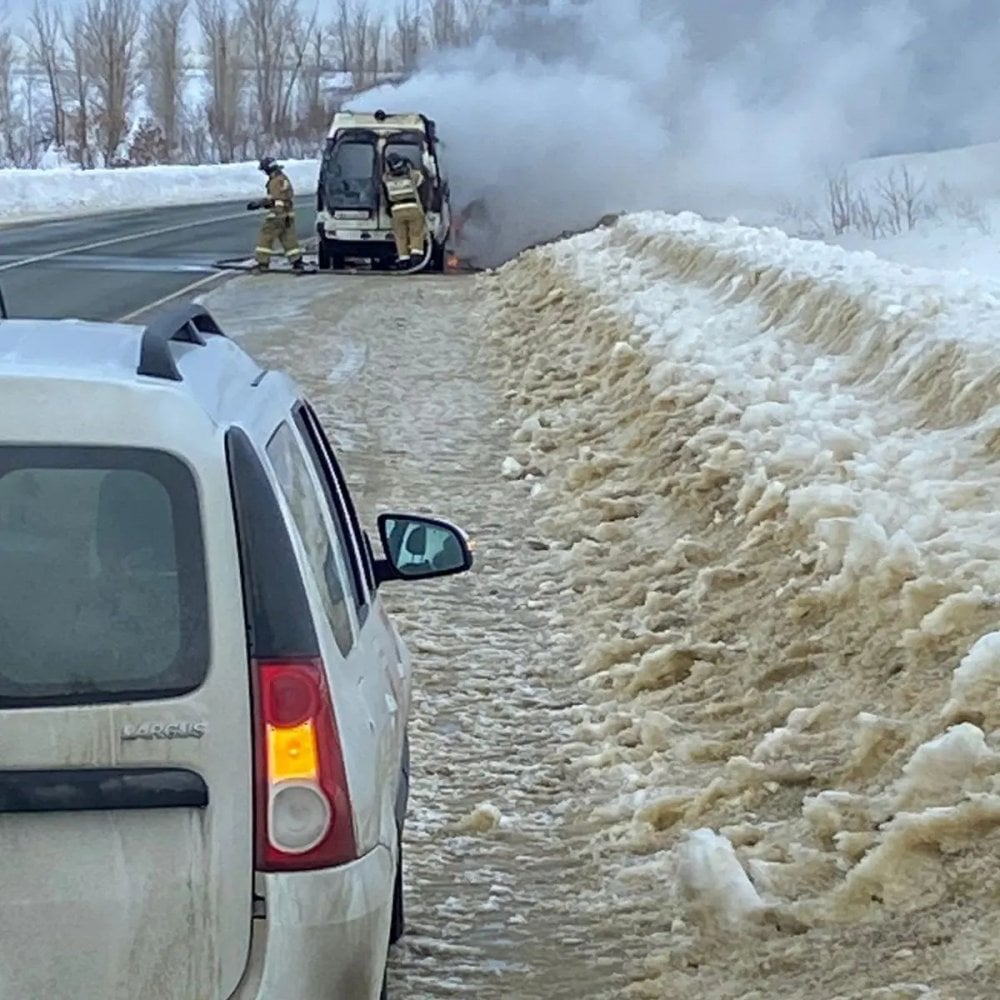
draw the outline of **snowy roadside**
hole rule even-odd
[[[483,281],[489,300],[491,358],[523,420],[505,468],[547,509],[537,528],[551,546],[550,629],[572,631],[583,654],[575,675],[589,693],[587,717],[566,746],[582,784],[612,781],[620,791],[594,812],[612,891],[632,893],[632,919],[656,920],[660,933],[634,996],[683,998],[990,997],[1000,961],[992,944],[1000,927],[995,860],[1000,831],[1000,636],[995,633],[1000,585],[998,428],[1000,284],[959,274],[914,271],[833,247],[684,216],[646,214],[524,255]]]
[[[569,668],[579,655],[570,630],[550,631],[544,594],[552,589],[546,551],[537,543],[534,507],[497,474],[512,426],[500,393],[484,374],[478,355],[485,316],[475,283],[466,277],[238,278],[202,299],[265,365],[291,370],[313,400],[336,445],[369,527],[377,509],[430,511],[457,521],[476,541],[476,569],[467,577],[412,587],[388,586],[384,593],[415,659],[415,699],[411,727],[413,787],[405,841],[409,932],[393,955],[390,996],[439,1000],[461,996],[539,1000],[561,997],[617,1000],[626,984],[626,961],[640,962],[649,946],[641,920],[615,920],[590,848],[592,830],[579,817],[599,804],[606,790],[581,799],[565,744],[571,739],[579,691]]]
[[[255,162],[193,166],[159,166],[113,169],[78,170],[67,168],[44,170],[0,169],[0,181],[5,194],[0,208],[0,225],[29,221],[41,221],[66,215],[81,215],[113,211],[230,201],[260,196],[262,177]],[[316,185],[318,161],[312,160],[282,161],[294,186],[307,203]]]
[[[876,238],[857,231],[827,237],[831,243],[910,266],[966,271],[1000,279],[1000,258],[994,234],[1000,223],[1000,187],[995,166],[1000,158],[1000,143],[973,147],[860,161],[848,170],[853,184],[877,201],[879,184],[893,171],[909,170],[920,192],[917,206],[921,219],[914,230]],[[0,226],[114,211],[177,206],[247,199],[260,193],[261,179],[254,162],[223,165],[163,166],[85,171],[64,167],[30,170],[0,169],[5,196],[0,212]],[[794,207],[761,203],[750,197],[743,221],[755,225],[774,224],[787,231],[801,231],[804,219],[788,212]],[[297,191],[302,212],[317,182],[318,159],[283,161]],[[817,180],[813,196],[797,208],[809,215],[808,229],[831,227],[830,210],[824,184]]]

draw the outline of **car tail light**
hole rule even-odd
[[[255,662],[256,867],[264,871],[296,871],[335,866],[357,858],[352,812],[340,739],[323,664],[317,660]]]

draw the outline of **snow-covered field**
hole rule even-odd
[[[768,231],[650,212],[524,255],[484,280],[495,322],[489,334],[493,359],[522,421],[503,469],[544,510],[537,527],[551,548],[552,577],[544,592],[551,630],[574,632],[587,652],[574,668],[582,689],[573,749],[580,782],[611,780],[621,793],[596,809],[611,893],[629,893],[636,911],[657,911],[661,929],[636,996],[684,998],[992,997],[998,971],[1000,807],[1000,534],[1000,346],[1000,282],[958,273],[921,271]]]
[[[893,185],[898,196],[903,186],[904,171],[909,175],[915,198],[916,227],[898,234],[875,239],[863,232],[849,232],[831,240],[848,249],[872,251],[878,255],[906,265],[949,270],[964,270],[1000,278],[1000,251],[996,240],[1000,230],[1000,142],[969,147],[870,159],[855,164],[846,171],[853,192],[865,192],[876,209],[888,207],[878,189]],[[810,208],[821,225],[830,223],[828,200],[824,191]],[[777,222],[784,229],[796,230],[795,220],[783,219]]]
[[[0,223],[70,214],[206,203],[260,197],[264,177],[255,162],[196,166],[156,166],[122,169],[98,169],[85,171],[69,168],[29,170],[0,169],[0,184],[5,194],[0,209]],[[282,161],[299,195],[308,204],[316,186],[319,161],[312,160]]]

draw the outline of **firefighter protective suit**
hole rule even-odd
[[[384,175],[383,180],[389,204],[398,259],[401,264],[407,264],[412,257],[422,258],[425,252],[426,218],[420,195],[420,188],[424,181],[423,172],[407,163],[404,170],[388,170]]]
[[[302,253],[297,237],[294,213],[294,191],[290,180],[279,165],[269,158],[261,160],[260,169],[267,173],[266,196],[263,200],[249,203],[248,208],[264,208],[269,209],[263,220],[255,249],[255,256],[258,269],[265,270],[269,269],[275,241],[279,242],[292,267],[297,270],[303,268]]]

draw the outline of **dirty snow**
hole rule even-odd
[[[541,1000],[559,997],[617,1000],[627,983],[628,970],[640,962],[658,922],[631,917],[631,899],[604,892],[603,869],[591,852],[594,824],[584,816],[612,792],[591,782],[591,799],[581,798],[570,749],[580,692],[567,665],[579,657],[572,631],[547,628],[548,598],[558,584],[533,524],[536,512],[498,472],[512,428],[502,394],[483,377],[478,351],[486,318],[475,283],[467,276],[399,278],[376,276],[308,278],[246,278],[229,283],[202,299],[265,365],[290,370],[312,398],[336,446],[367,526],[373,527],[376,510],[405,509],[437,513],[463,526],[476,543],[476,566],[469,576],[383,591],[415,659],[415,692],[411,731],[413,777],[404,848],[409,930],[391,959],[390,996],[438,1000],[460,996]]]
[[[387,593],[415,653],[414,792],[406,843],[411,933],[393,956],[394,989],[422,997],[627,997],[681,1000],[993,1000],[998,972],[1000,808],[1000,515],[999,282],[969,273],[922,270],[769,230],[649,212],[532,252],[483,277],[337,278],[289,283],[275,301],[270,279],[233,282],[206,298],[266,364],[290,367],[319,404],[370,519],[376,509],[404,505],[453,517],[477,539],[477,569],[469,578]]]
[[[649,212],[525,255],[482,280],[492,321],[487,330],[490,355],[521,423],[495,473],[519,481],[539,516],[536,531],[550,547],[550,585],[538,599],[553,633],[572,632],[582,655],[567,665],[580,685],[581,720],[569,744],[581,805],[610,781],[618,791],[590,810],[609,895],[632,892],[631,920],[657,922],[644,969],[624,996],[677,998],[990,998],[1000,966],[997,851],[1000,846],[1000,632],[1000,525],[999,282],[964,274],[912,269],[770,231]]]
[[[262,182],[256,161],[245,163],[82,170],[65,167],[50,169],[0,169],[0,184],[5,192],[0,211],[0,223],[68,214],[80,214],[112,210],[150,208],[246,199],[259,196]],[[289,178],[307,205],[318,175],[318,160],[282,160]]]

